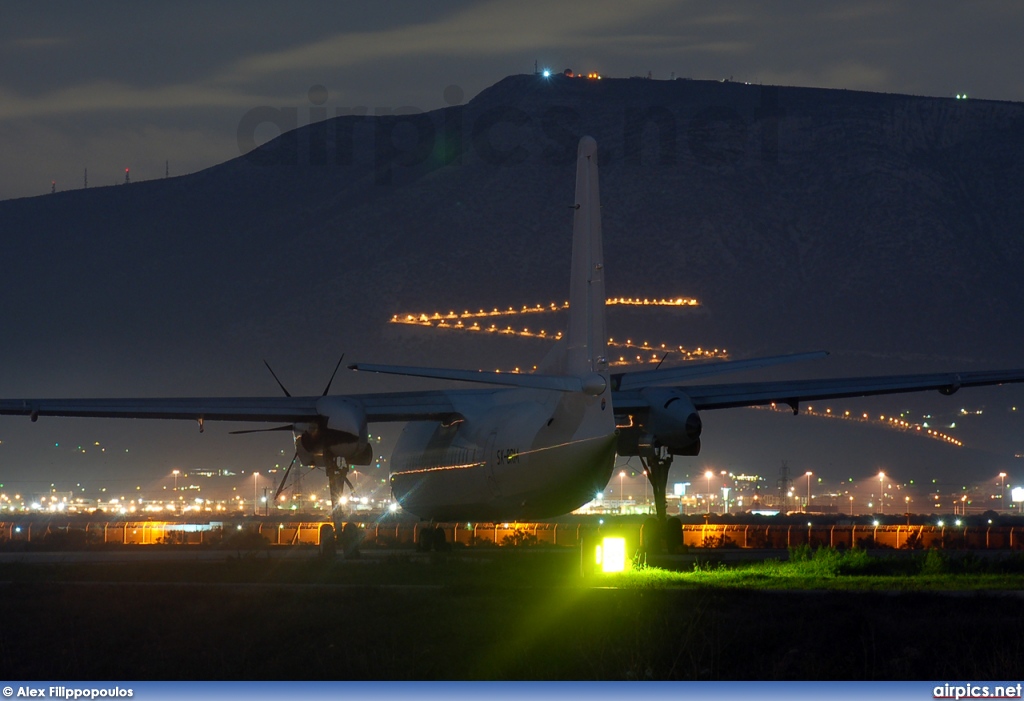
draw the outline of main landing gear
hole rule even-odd
[[[667,519],[667,483],[673,456],[666,448],[649,445],[641,445],[639,452],[639,456],[653,491],[656,513],[656,517],[647,519],[642,526],[641,539],[643,552],[675,552],[678,546],[682,544],[681,522],[677,518]]]
[[[332,555],[336,553],[336,548],[340,547],[344,557],[354,559],[359,557],[359,548],[362,538],[362,533],[356,524],[350,521],[346,522],[344,518],[343,499],[345,486],[352,490],[352,485],[348,478],[350,466],[343,458],[335,458],[326,464],[325,469],[327,475],[332,506],[333,538],[327,538],[328,542],[324,548],[322,537],[322,552],[326,555]]]
[[[435,551],[436,552],[446,552],[451,550],[451,544],[447,540],[446,534],[443,528],[428,524],[421,527],[418,531],[416,539],[416,547],[418,551],[423,552]]]
[[[670,468],[674,457],[663,447],[657,448],[653,446],[642,446],[639,452],[639,456],[644,467],[647,476],[652,487],[657,517],[659,521],[664,522],[667,518],[667,484]]]

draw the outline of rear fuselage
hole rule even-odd
[[[616,436],[608,430],[612,408],[606,397],[545,390],[511,389],[493,392],[485,401],[467,401],[459,410],[464,419],[452,423],[414,422],[407,424],[392,454],[391,486],[393,494],[404,509],[425,519],[448,521],[490,521],[543,518],[566,513],[594,498],[612,476]],[[606,421],[585,420],[595,413],[608,415]]]

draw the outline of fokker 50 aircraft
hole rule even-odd
[[[326,468],[333,501],[338,505],[350,465],[367,465],[372,457],[367,425],[376,422],[408,422],[394,450],[390,474],[392,493],[405,510],[431,521],[491,521],[544,518],[566,513],[587,502],[610,481],[615,454],[641,457],[654,489],[659,517],[665,518],[665,488],[673,455],[698,455],[702,425],[699,411],[780,403],[797,411],[800,401],[930,390],[951,394],[962,387],[1024,382],[1024,370],[1018,370],[715,385],[686,384],[697,378],[823,356],[822,352],[610,374],[606,354],[605,298],[596,141],[584,136],[578,145],[568,331],[534,374],[516,374],[364,364],[349,366],[356,370],[489,384],[487,388],[329,396],[301,397],[185,398],[153,399],[29,399],[0,401],[0,414],[39,416],[188,419],[200,422],[217,420],[285,423],[267,430],[291,430],[295,433],[296,455],[303,463]]]

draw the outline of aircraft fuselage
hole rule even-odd
[[[611,477],[615,452],[615,434],[606,430],[594,430],[595,422],[583,420],[589,412],[608,412],[609,423],[612,409],[608,397],[530,389],[495,390],[485,401],[466,401],[458,408],[463,419],[449,424],[433,422],[412,422],[406,426],[392,454],[391,486],[393,494],[404,509],[425,519],[490,521],[544,518],[566,513],[594,498]]]

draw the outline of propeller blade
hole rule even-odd
[[[332,384],[345,356],[345,353],[342,353],[331,377],[321,396],[327,396]]]
[[[295,464],[298,458],[298,450],[296,452],[284,473],[281,481],[276,491],[273,499],[275,503],[282,492],[285,486],[287,478],[292,468]]]
[[[272,375],[280,388],[288,398],[292,396],[274,372],[268,362],[264,358],[263,362]]]
[[[351,482],[346,475],[344,478],[344,483],[347,485],[348,489],[349,487],[350,493],[355,490]]]
[[[254,433],[278,431],[295,431],[294,425],[290,424],[276,427],[257,429],[252,429],[238,430],[229,432],[229,435],[249,434]]]
[[[661,359],[655,369],[655,370],[660,369],[661,366],[667,357],[670,352],[671,351],[666,351],[663,355]]]

